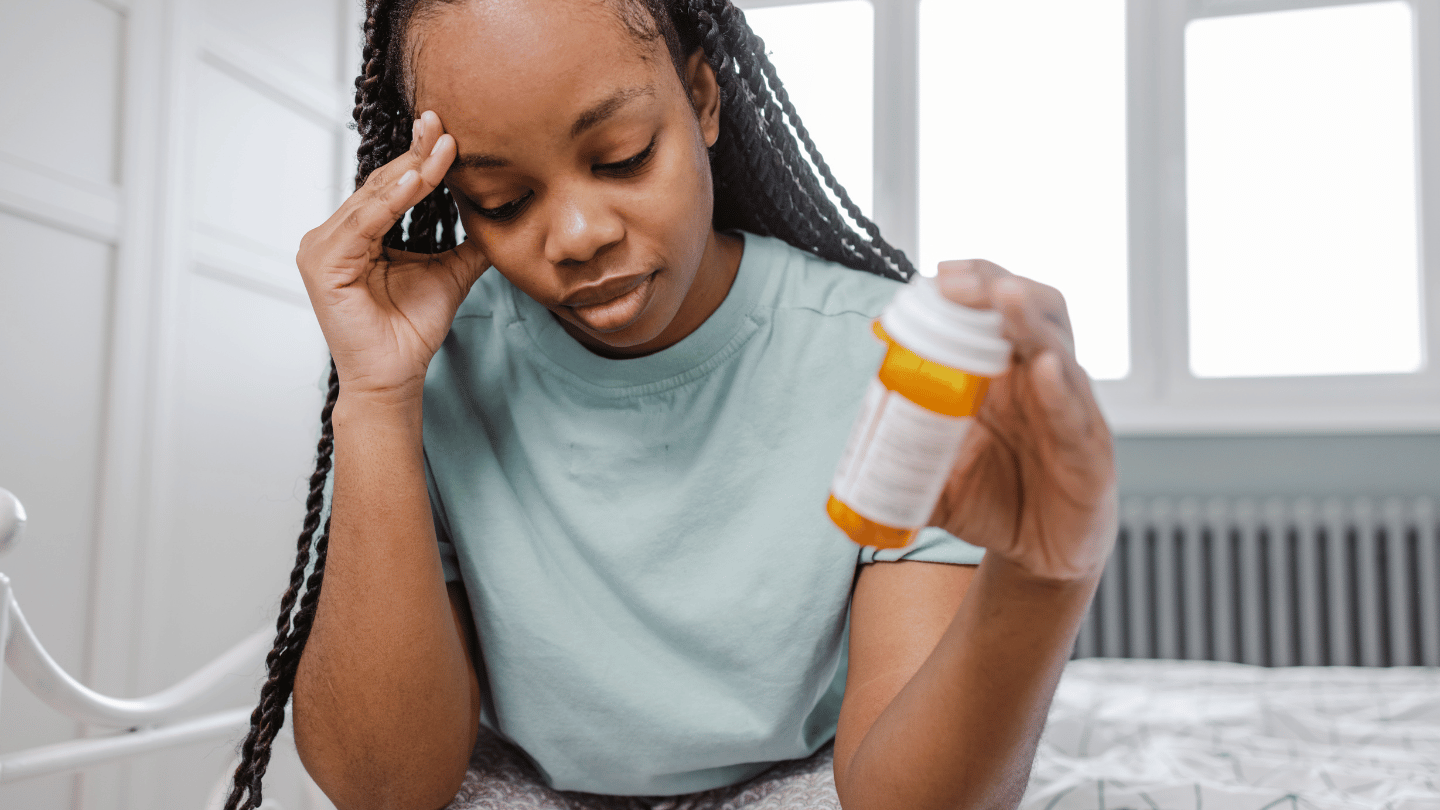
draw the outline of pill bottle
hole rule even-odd
[[[832,484],[826,508],[831,520],[859,545],[898,548],[909,544],[931,515],[958,456],[960,444],[982,402],[991,379],[1007,369],[1012,346],[1000,336],[1001,318],[998,312],[977,310],[953,303],[943,296],[934,278],[918,276],[900,290],[872,327],[888,349],[865,395]]]

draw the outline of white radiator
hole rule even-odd
[[[1122,499],[1119,539],[1078,639],[1074,656],[1219,660],[1275,666],[1297,665],[1440,666],[1440,516],[1430,498],[1281,499],[1132,497]]]

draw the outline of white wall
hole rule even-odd
[[[0,563],[38,636],[65,668],[106,693],[132,697],[168,686],[263,624],[270,624],[290,567],[317,431],[325,351],[292,262],[299,235],[325,218],[348,190],[353,135],[344,129],[358,53],[358,9],[341,0],[0,0],[0,235],[0,485],[18,494],[31,515],[23,543]],[[199,745],[73,776],[43,778],[0,786],[2,808],[200,808],[233,755],[234,742]],[[0,688],[0,753],[67,739],[86,732],[32,698],[7,672]],[[311,806],[292,756],[277,763],[270,789],[288,810]],[[214,707],[253,705],[259,672],[238,680]]]

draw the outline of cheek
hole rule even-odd
[[[517,288],[533,297],[538,297],[545,282],[534,269],[534,251],[528,248],[529,236],[522,228],[500,229],[487,228],[488,223],[478,216],[461,214],[461,220],[468,238],[476,242],[493,268]]]
[[[691,215],[696,221],[695,225],[703,230],[705,238],[709,236],[714,204],[713,180],[709,152],[697,122],[692,122],[691,137],[684,155],[687,185],[688,207]]]
[[[696,141],[700,148],[690,145],[674,154],[658,174],[654,183],[647,184],[644,203],[632,206],[632,215],[648,225],[667,230],[665,241],[676,247],[684,245],[689,255],[702,248],[708,239],[713,211],[713,190],[708,155],[696,133]]]

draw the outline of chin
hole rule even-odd
[[[640,349],[660,337],[674,317],[666,318],[652,310],[643,313],[635,320],[617,329],[601,332],[582,326],[565,316],[557,315],[570,334],[598,354],[629,357],[650,354],[660,349]]]
[[[628,355],[649,354],[656,350],[636,351],[637,347],[642,347],[658,338],[663,331],[663,326],[659,328],[644,328],[643,322],[639,322],[608,333],[597,333],[587,329],[573,328],[581,330],[591,344],[600,344],[596,346],[592,345],[592,349],[597,349],[604,353],[611,353]]]

